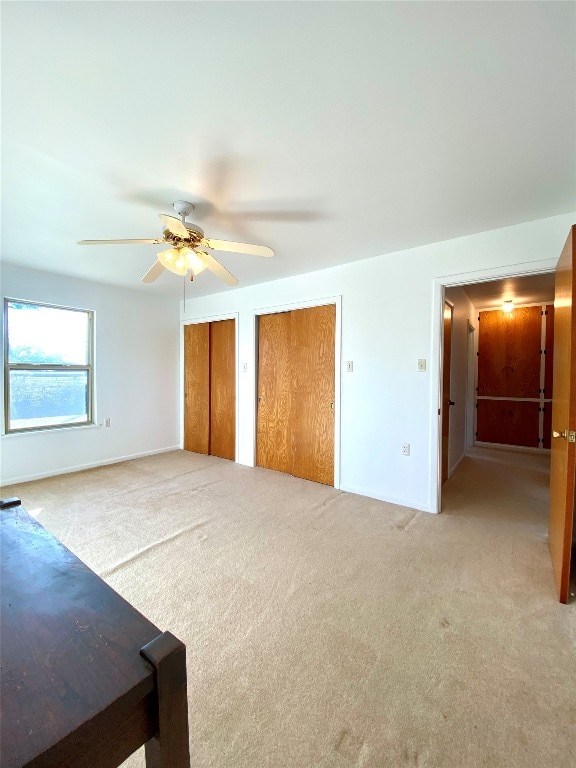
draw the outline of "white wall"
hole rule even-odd
[[[469,351],[469,343],[468,322],[477,327],[475,309],[462,288],[455,287],[445,289],[445,298],[453,304],[453,315],[451,357],[451,377],[450,396],[455,405],[451,407],[449,430],[448,476],[450,477],[465,454],[467,443],[466,424],[469,399],[470,383],[468,379]]]
[[[456,285],[513,274],[534,273],[553,269],[576,215],[569,214],[408,250],[288,279],[188,300],[182,321],[212,319],[237,313],[239,362],[248,362],[248,373],[238,373],[238,462],[251,466],[254,461],[255,439],[255,316],[260,310],[342,296],[342,367],[348,359],[354,361],[354,373],[341,372],[341,426],[340,485],[342,489],[411,506],[421,510],[438,511],[438,445],[439,363],[444,285]],[[411,457],[402,457],[399,450],[402,442],[411,443]],[[428,359],[427,373],[417,372],[418,357]],[[277,258],[289,258],[289,254],[278,254]]]
[[[95,415],[98,426],[2,435],[1,477],[4,484],[26,480],[179,447],[180,406],[178,326],[179,305],[174,299],[150,296],[145,293],[2,264],[2,296],[95,310],[95,368],[96,374]],[[111,428],[101,427],[105,417],[111,418]]]

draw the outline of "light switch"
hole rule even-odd
[[[426,359],[418,359],[418,371],[421,372],[425,372],[426,370]]]
[[[353,361],[347,361],[346,366],[347,373],[348,372],[353,372]]]

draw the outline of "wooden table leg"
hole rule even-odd
[[[186,660],[184,644],[168,632],[164,632],[141,649],[140,654],[155,667],[158,710],[158,734],[145,744],[146,764],[147,768],[190,768],[188,725]]]

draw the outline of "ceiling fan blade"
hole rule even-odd
[[[202,242],[208,247],[214,250],[231,251],[231,252],[248,254],[263,257],[271,257],[274,255],[274,251],[269,247],[243,243],[208,238],[204,238]]]
[[[158,244],[164,242],[162,239],[154,238],[156,239],[132,239],[110,240],[84,240],[78,241],[78,244],[84,245],[119,244]]]
[[[178,218],[171,216],[163,214],[159,214],[159,216],[163,222],[166,229],[178,237],[186,239],[189,238],[189,234],[186,228]]]
[[[236,210],[232,209],[225,211],[219,211],[220,215],[226,215],[233,221],[260,221],[299,222],[306,222],[317,221],[326,217],[318,211],[302,210],[268,210],[264,209],[244,210]]]
[[[191,194],[189,191],[185,191],[174,188],[157,188],[138,191],[127,191],[121,194],[122,199],[141,205],[145,206],[156,211],[164,206],[167,200],[189,200],[194,206],[194,220],[198,219],[202,220],[214,215],[216,208],[209,200]]]
[[[163,265],[157,260],[143,277],[142,276],[141,282],[146,283],[150,283],[155,281],[165,269]]]
[[[227,269],[210,254],[203,251],[196,251],[197,256],[199,257],[207,269],[208,269],[220,279],[229,285],[233,286],[238,285],[239,282],[237,278],[230,273]]]

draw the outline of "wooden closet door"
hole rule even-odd
[[[256,462],[258,466],[291,474],[291,465],[288,452],[288,433],[291,404],[290,369],[290,312],[286,312],[259,316],[257,431]]]
[[[530,307],[517,307],[509,314],[499,310],[482,312],[479,328],[478,373],[478,395],[495,397],[540,398],[541,326],[541,306]]]
[[[210,407],[209,386],[210,373],[209,368],[209,323],[185,325],[184,329],[184,449],[195,452],[205,454],[209,454]]]
[[[499,399],[482,399],[477,401],[477,431],[478,439],[484,442],[539,448],[539,402]]]
[[[290,434],[291,473],[298,477],[329,485],[334,484],[334,400],[335,362],[335,304],[291,311],[291,391]]]
[[[235,456],[235,339],[235,321],[231,319],[210,323],[210,437],[209,454],[219,457],[234,460]]]
[[[335,304],[319,307],[261,316],[259,322],[258,396],[256,462],[258,466],[284,472],[317,482],[334,485],[334,390],[335,368]]]

